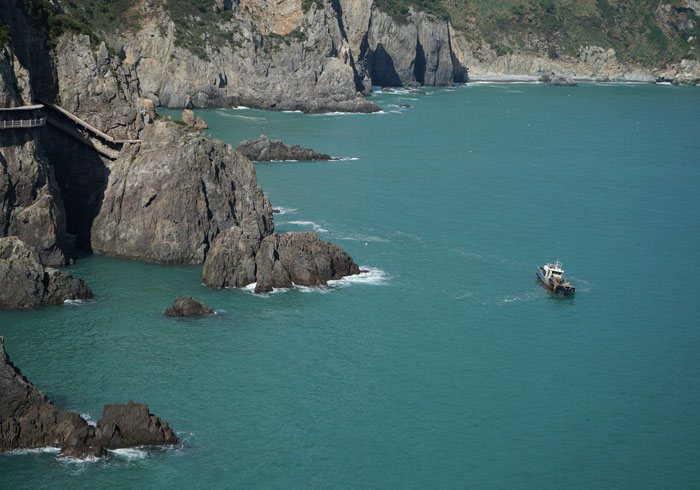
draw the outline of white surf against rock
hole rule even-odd
[[[313,230],[320,233],[325,233],[329,231],[312,221],[302,220],[294,220],[296,221],[282,222],[278,224],[290,224],[300,226],[311,226]]]

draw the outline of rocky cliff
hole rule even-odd
[[[229,145],[211,138],[197,131],[181,128],[168,121],[159,121],[147,126],[142,133],[142,142],[124,149],[118,159],[109,165],[109,175],[101,206],[91,229],[91,247],[94,252],[113,256],[166,263],[202,263],[213,241],[221,231],[245,222],[259,240],[273,231],[272,207],[257,183],[255,169],[249,161]]]
[[[161,2],[134,3],[131,10],[140,14],[138,27],[101,31],[113,48],[120,53],[121,65],[115,70],[129,77],[140,95],[167,107],[228,107],[241,105],[269,110],[301,110],[305,112],[350,111],[369,112],[378,110],[377,106],[361,96],[369,94],[373,85],[429,85],[444,86],[467,80],[467,73],[454,54],[449,22],[410,9],[408,22],[400,22],[377,8],[372,0],[341,0],[309,2],[301,0],[267,0],[256,2],[242,0],[231,4],[211,2],[211,9],[218,9],[229,14],[225,16],[195,15],[177,12]],[[203,33],[197,22],[208,22],[208,30]]]

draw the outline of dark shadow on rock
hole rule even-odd
[[[397,72],[392,58],[386,51],[380,42],[374,51],[370,53],[369,57],[370,77],[374,86],[382,86],[399,87],[403,85]]]
[[[76,238],[76,246],[83,251],[91,252],[91,230],[93,222],[101,207],[110,172],[105,160],[92,148],[68,137],[55,128],[46,126],[42,142],[54,170],[56,178],[65,205],[67,231]]]
[[[423,47],[418,38],[417,37],[416,46],[416,56],[414,62],[414,76],[416,80],[420,85],[424,85],[425,83],[426,62],[425,53]]]

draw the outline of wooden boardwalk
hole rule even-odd
[[[126,139],[118,140],[96,128],[60,106],[44,102],[46,103],[10,108],[0,108],[0,129],[24,129],[40,127],[49,124],[76,140],[92,148],[104,156],[112,160],[116,159],[125,144],[140,143],[140,140],[132,140]]]

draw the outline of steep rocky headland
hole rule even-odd
[[[183,126],[157,115],[154,101],[145,97],[137,69],[90,32],[78,34],[67,28],[60,35],[45,26],[52,6],[40,1],[1,0],[3,21],[10,27],[10,42],[1,48],[0,65],[0,119],[4,125],[32,122],[35,126],[0,128],[0,236],[19,236],[43,267],[66,265],[76,258],[78,250],[125,258],[163,263],[203,263],[219,234],[243,229],[256,248],[275,231],[271,205],[257,183],[255,168],[247,158],[233,148],[196,130],[196,119]],[[52,296],[46,296],[36,304],[55,302]]]
[[[102,418],[95,427],[90,425],[79,415],[60,409],[53,404],[44,393],[36,389],[10,360],[5,350],[4,339],[0,335],[0,452],[9,450],[54,447],[60,448],[62,454],[82,459],[91,456],[104,457],[106,450],[149,445],[172,445],[177,443],[177,437],[167,423],[149,412],[146,404],[129,401],[126,405],[113,404],[105,405]]]

